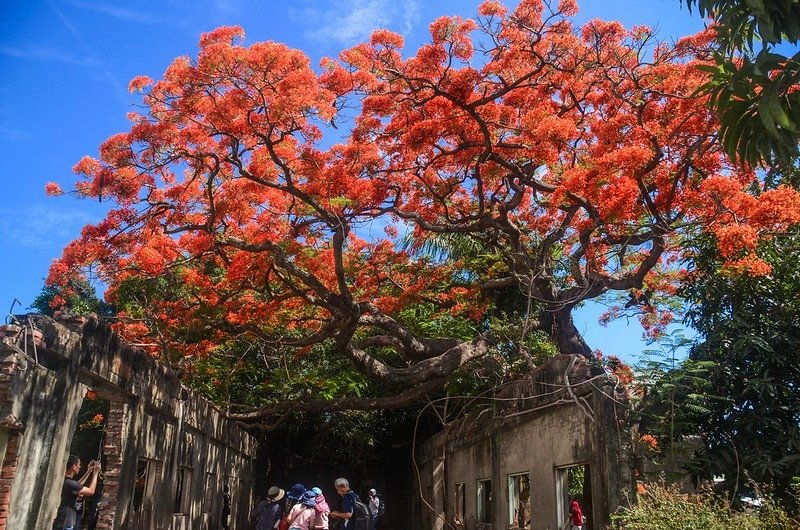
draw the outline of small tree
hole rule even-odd
[[[114,308],[99,298],[94,287],[89,282],[82,278],[73,278],[65,285],[45,284],[30,307],[38,313],[52,317],[56,308],[65,309],[74,314],[84,314],[93,313],[103,316],[113,316]]]
[[[693,470],[689,462],[696,456],[695,452],[702,449],[702,441],[699,437],[698,426],[711,412],[713,402],[722,398],[716,395],[718,391],[708,377],[709,371],[716,367],[713,361],[700,361],[681,358],[693,342],[677,332],[659,341],[664,349],[647,351],[643,361],[636,366],[636,374],[641,396],[635,407],[639,417],[639,446],[644,457],[649,458],[659,465],[659,473],[666,471],[669,479],[680,480]]]

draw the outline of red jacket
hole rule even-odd
[[[573,500],[571,503],[571,524],[574,526],[578,526],[582,525],[582,521],[583,517],[582,511],[577,501]]]

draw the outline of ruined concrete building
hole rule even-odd
[[[74,318],[57,321],[36,315],[17,325],[0,325],[0,454],[3,458],[0,476],[0,530],[50,529],[58,507],[67,456],[82,427],[99,439],[97,455],[103,461],[104,479],[95,520],[88,522],[99,530],[195,530],[220,528],[223,492],[227,486],[232,504],[233,528],[245,528],[251,503],[255,441],[247,434],[227,420],[210,403],[182,387],[178,379],[146,353],[124,344],[110,328],[94,319]],[[78,426],[79,411],[88,404],[97,407],[97,402],[105,404],[95,419]]]
[[[82,457],[84,463],[101,456],[105,473],[98,505],[84,511],[98,516],[83,526],[103,530],[219,530],[224,491],[227,487],[232,503],[230,529],[245,530],[253,498],[255,441],[210,404],[181,385],[179,380],[150,356],[122,342],[108,326],[93,319],[32,316],[0,330],[0,530],[49,530],[57,509],[68,454],[77,447],[92,452]],[[632,484],[627,397],[616,378],[576,356],[557,356],[533,372],[529,378],[505,385],[480,408],[407,453],[408,462],[384,462],[384,470],[368,469],[370,476],[391,476],[384,489],[390,509],[378,530],[410,529],[417,530],[553,530],[566,528],[570,498],[577,498],[587,518],[585,529],[601,530],[617,507],[627,503]],[[329,496],[333,510],[339,507],[333,492]]]
[[[584,530],[601,530],[610,522],[609,514],[629,501],[635,490],[633,482],[628,402],[625,390],[616,377],[588,364],[585,358],[574,356],[557,356],[538,368],[529,379],[516,381],[504,387],[491,399],[487,399],[485,408],[451,425],[421,446],[416,453],[419,493],[414,504],[412,528],[470,530],[558,530],[568,528],[570,500],[577,499],[586,518]]]

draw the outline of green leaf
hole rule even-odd
[[[760,120],[766,129],[773,137],[777,138],[779,137],[775,121],[770,110],[769,105],[770,97],[761,97],[758,102],[758,112]]]

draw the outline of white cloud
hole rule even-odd
[[[118,101],[126,106],[128,105],[127,90],[110,68],[101,61],[97,52],[91,47],[87,43],[78,29],[65,15],[61,10],[59,10],[51,0],[47,0],[48,5],[57,15],[63,24],[73,36],[92,62],[91,66],[111,85]]]
[[[76,8],[100,13],[128,22],[133,22],[149,24],[161,22],[163,20],[148,13],[147,13],[124,7],[100,2],[89,2],[81,0],[61,0],[65,3]]]
[[[24,249],[43,248],[52,248],[62,244],[66,240],[76,237],[84,225],[96,220],[89,212],[81,209],[56,210],[40,206],[26,207],[12,210],[4,208],[0,209],[0,235],[5,245]]]
[[[404,34],[409,33],[414,26],[419,16],[419,7],[416,0],[407,0],[400,2],[389,0],[349,0],[337,3],[335,8],[319,9],[308,8],[304,13],[304,20],[309,21],[326,21],[321,25],[310,28],[305,33],[308,38],[316,41],[350,45],[367,39],[374,30],[381,28],[388,28]]]
[[[12,124],[8,124],[0,123],[0,138],[11,141],[19,141],[26,140],[31,138],[31,134],[26,130],[20,127],[15,126]]]
[[[77,66],[88,67],[95,67],[99,66],[99,61],[93,57],[77,57],[53,48],[39,47],[27,47],[23,48],[6,46],[0,46],[0,54],[10,57],[26,60],[48,61],[59,62]]]
[[[20,141],[30,139],[31,135],[29,131],[20,125],[21,121],[16,109],[10,106],[0,104],[0,139],[11,141]],[[7,101],[12,99],[8,91],[5,87],[0,86],[0,100],[5,100]]]
[[[244,9],[243,1],[238,0],[211,0],[211,7],[217,16],[228,17],[236,17],[240,16]]]

